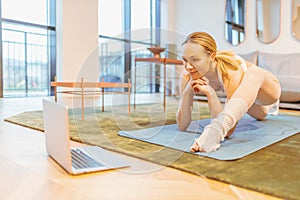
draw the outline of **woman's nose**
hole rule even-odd
[[[188,63],[190,62],[187,62],[186,65],[186,69],[188,70],[192,70],[193,68],[193,66]]]

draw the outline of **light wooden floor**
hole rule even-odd
[[[0,133],[0,169],[1,173],[0,186],[0,195],[1,199],[96,199],[123,199],[203,199],[232,199],[255,200],[277,199],[277,198],[205,178],[193,175],[174,169],[157,165],[137,159],[121,155],[131,163],[131,167],[124,169],[108,171],[78,176],[70,176],[48,157],[45,150],[44,139],[43,133],[26,128],[8,123],[3,121],[4,118],[25,111],[38,110],[42,108],[42,103],[41,98],[27,98],[11,99],[8,98],[4,99],[0,99],[0,116],[1,120]],[[156,100],[161,101],[161,96],[147,96],[138,98],[138,102],[143,102]],[[82,144],[72,142],[72,145],[77,146]]]

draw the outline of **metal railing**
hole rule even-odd
[[[139,86],[137,92],[143,92],[141,93],[149,92],[153,92],[155,87],[156,82],[159,82],[159,80],[155,80],[155,78],[153,78],[155,75],[157,67],[153,64],[143,64],[138,66],[138,74],[144,77],[151,77],[149,78],[138,78],[135,80],[133,79],[134,75],[134,58],[137,57],[141,58],[146,57],[152,57],[151,52],[147,50],[147,48],[156,45],[148,42],[130,40],[111,37],[104,36],[100,35],[99,38],[107,40],[99,43],[99,48],[100,54],[99,58],[100,62],[100,78],[102,77],[106,78],[106,81],[110,79],[113,80],[127,81],[123,79],[128,76],[125,75],[125,68],[124,57],[126,53],[131,53],[131,71],[126,73],[131,73],[130,76],[132,79],[133,84],[136,80],[136,85]],[[130,43],[132,48],[130,52],[125,52],[124,47],[124,43]]]
[[[2,40],[3,55],[2,67],[3,71],[3,96],[6,97],[43,96],[49,95],[50,85],[50,69],[48,61],[49,50],[47,40],[47,34],[35,33],[22,30],[8,29],[3,28],[3,42]],[[132,63],[131,72],[133,75],[134,59],[136,57],[148,57],[153,55],[146,48],[154,45],[146,42],[124,40],[116,38],[107,38],[109,42],[100,43],[100,53],[99,57],[100,61],[100,75],[99,80],[103,77],[115,77],[120,79],[120,81],[124,81],[125,74],[124,57],[124,41],[135,45],[139,44],[139,48],[135,48],[131,51]],[[141,86],[137,92],[151,92],[154,86],[155,80],[143,79],[141,78],[133,81],[137,81],[137,85]],[[141,66],[139,73],[144,76],[154,76],[155,70],[149,69],[154,67],[145,67]],[[10,39],[4,35],[12,35],[18,33],[18,39]],[[40,39],[31,39],[35,37]]]
[[[49,95],[50,83],[48,56],[48,35],[39,31],[35,32],[16,26],[13,28],[2,28],[2,60],[3,82],[3,97],[15,97],[38,96],[45,96]]]

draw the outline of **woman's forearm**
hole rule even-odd
[[[186,130],[190,124],[191,120],[191,116],[193,103],[193,92],[189,84],[187,84],[187,85],[181,96],[178,108],[176,115],[176,119],[177,123],[178,126],[180,131]]]
[[[211,117],[214,118],[221,112],[222,112],[223,108],[223,107],[214,89],[210,87],[209,92],[207,95],[207,97],[209,108],[211,113]]]

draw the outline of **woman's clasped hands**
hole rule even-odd
[[[191,87],[195,94],[203,93],[204,95],[208,95],[210,90],[209,80],[205,77],[203,76],[201,77],[197,78],[199,79],[191,80],[190,83]]]

